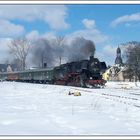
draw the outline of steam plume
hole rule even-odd
[[[90,55],[94,56],[95,52],[95,47],[94,43],[90,40],[87,40],[83,38],[74,38],[76,39],[72,40],[70,44],[67,43],[67,41],[65,41],[62,43],[57,43],[53,40],[39,39],[36,42],[35,40],[34,46],[32,52],[32,60],[33,64],[38,65],[36,66],[41,66],[42,64],[42,60],[47,63],[48,66],[53,66],[57,64],[58,66],[59,64],[60,58],[65,62],[77,61],[85,59],[88,59]],[[62,45],[59,45],[60,44]]]

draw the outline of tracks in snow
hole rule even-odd
[[[135,107],[140,109],[140,98],[125,96],[117,95],[106,93],[102,93],[98,92],[100,93],[93,93],[93,92],[93,91],[85,89],[75,88],[71,88],[71,89],[80,91],[88,93],[92,93],[94,94],[91,95],[100,96],[102,98],[103,98],[117,102],[127,105]],[[131,90],[131,93],[126,93],[133,96],[136,95],[134,96],[139,96],[140,94],[136,94],[134,91],[134,94]]]

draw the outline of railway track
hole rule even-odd
[[[106,94],[102,93],[103,96],[107,98],[106,99],[112,100],[117,102],[132,106],[136,107],[140,109],[140,100],[136,98],[134,98],[123,96],[119,96],[110,94]],[[139,105],[138,103],[135,103],[135,101],[139,101]],[[110,96],[111,98],[109,98]],[[112,98],[112,97],[113,97],[114,98]]]
[[[93,93],[93,94],[91,95],[100,96],[102,98],[114,101],[120,103],[131,106],[135,107],[140,109],[140,98],[125,96],[117,95],[105,93],[94,93],[92,92],[94,91],[84,89],[76,88],[70,88],[73,90],[77,90],[82,92]],[[131,93],[133,92],[129,93],[129,94],[133,94]],[[135,94],[134,92],[133,97]]]

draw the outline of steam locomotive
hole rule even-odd
[[[53,68],[37,69],[31,70],[21,71],[6,73],[0,73],[0,79],[3,80],[14,81],[27,82],[40,83],[44,83],[60,85],[66,85],[75,86],[86,87],[90,86],[97,87],[104,86],[106,82],[106,81],[102,79],[102,74],[106,69],[106,63],[104,62],[100,62],[98,59],[91,56],[89,60],[84,60],[67,63]]]

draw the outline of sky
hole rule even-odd
[[[25,36],[30,39],[34,39],[40,36],[47,38],[52,38],[56,36],[65,36],[70,38],[79,37],[83,37],[94,42],[96,47],[96,51],[95,56],[99,58],[101,61],[105,61],[109,65],[113,65],[115,60],[116,54],[116,49],[120,44],[125,43],[131,41],[139,41],[140,31],[140,5],[109,5],[105,4],[95,5],[84,5],[79,5],[0,5],[0,53],[1,51],[0,59],[0,63],[4,63],[9,57],[8,44],[12,38],[16,38]]]

